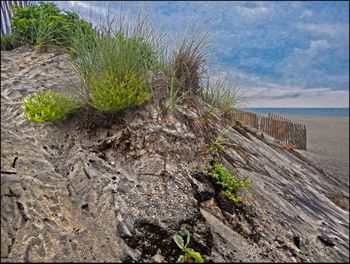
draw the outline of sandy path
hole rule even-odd
[[[337,177],[348,185],[349,185],[349,116],[300,116],[288,115],[287,118],[297,122],[305,124],[307,128],[307,151],[301,151],[301,152],[327,172]]]

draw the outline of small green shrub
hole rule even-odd
[[[213,166],[209,172],[209,174],[221,188],[221,193],[225,195],[236,203],[240,203],[240,202],[244,201],[244,197],[238,196],[236,194],[237,191],[240,190],[248,191],[249,185],[249,180],[247,176],[242,179],[237,178],[234,174],[230,173],[226,168],[221,165],[215,162]]]
[[[184,240],[183,240],[182,236],[178,235],[177,234],[173,236],[173,239],[179,248],[183,251],[184,255],[180,255],[177,261],[177,263],[181,263],[188,262],[196,261],[202,263],[204,263],[205,262],[200,253],[195,251],[191,248],[189,248],[187,247],[190,241],[190,235],[189,231],[186,230],[187,236],[186,240],[186,244],[184,244]]]
[[[68,98],[62,94],[52,91],[41,91],[25,98],[23,105],[23,110],[25,115],[28,120],[36,122],[41,122],[54,121],[61,120],[66,118],[68,114],[77,109],[79,105],[75,102]]]
[[[143,104],[147,100],[149,99],[149,95],[146,91],[148,85],[147,80],[139,77],[137,73],[132,73],[130,74],[126,73],[119,78],[110,72],[106,72],[103,76],[94,76],[97,78],[92,78],[91,83],[91,87],[90,98],[92,106],[101,111],[108,112],[115,112],[121,109],[126,108]]]
[[[85,21],[79,18],[77,14],[70,12],[61,13],[54,3],[47,3],[42,1],[37,5],[32,4],[25,7],[15,6],[13,10],[14,11],[14,15],[10,22],[13,36],[13,40],[16,45],[21,45],[25,44],[38,47],[54,46],[57,47],[70,46],[68,35],[68,31],[79,26],[86,29],[86,34],[92,35],[94,31],[90,25]]]

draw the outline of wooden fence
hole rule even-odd
[[[9,34],[11,33],[10,20],[13,16],[13,14],[12,7],[17,6],[25,7],[28,5],[28,1],[1,1],[1,35]]]
[[[231,117],[236,120],[241,122],[246,125],[257,129],[273,137],[278,140],[283,144],[297,149],[301,149],[306,150],[306,126],[290,120],[276,114],[269,113],[267,117],[266,116],[258,115],[254,113],[235,110]]]

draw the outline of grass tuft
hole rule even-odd
[[[203,65],[206,60],[206,55],[204,52],[204,48],[207,43],[208,39],[208,32],[203,32],[197,31],[189,37],[187,31],[174,53],[174,56],[171,67],[171,71],[175,77],[176,85],[181,93],[189,92],[197,94],[200,92],[201,88],[200,82],[203,71]]]
[[[203,89],[202,94],[203,99],[211,106],[220,109],[224,111],[229,111],[236,107],[241,102],[240,97],[239,90],[238,86],[236,82],[230,78],[229,74],[227,74],[222,78],[217,78],[213,80],[208,80],[206,87]]]

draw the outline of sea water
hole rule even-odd
[[[250,112],[259,113],[268,113],[291,115],[307,115],[328,116],[349,116],[349,108],[241,108],[241,110]]]

